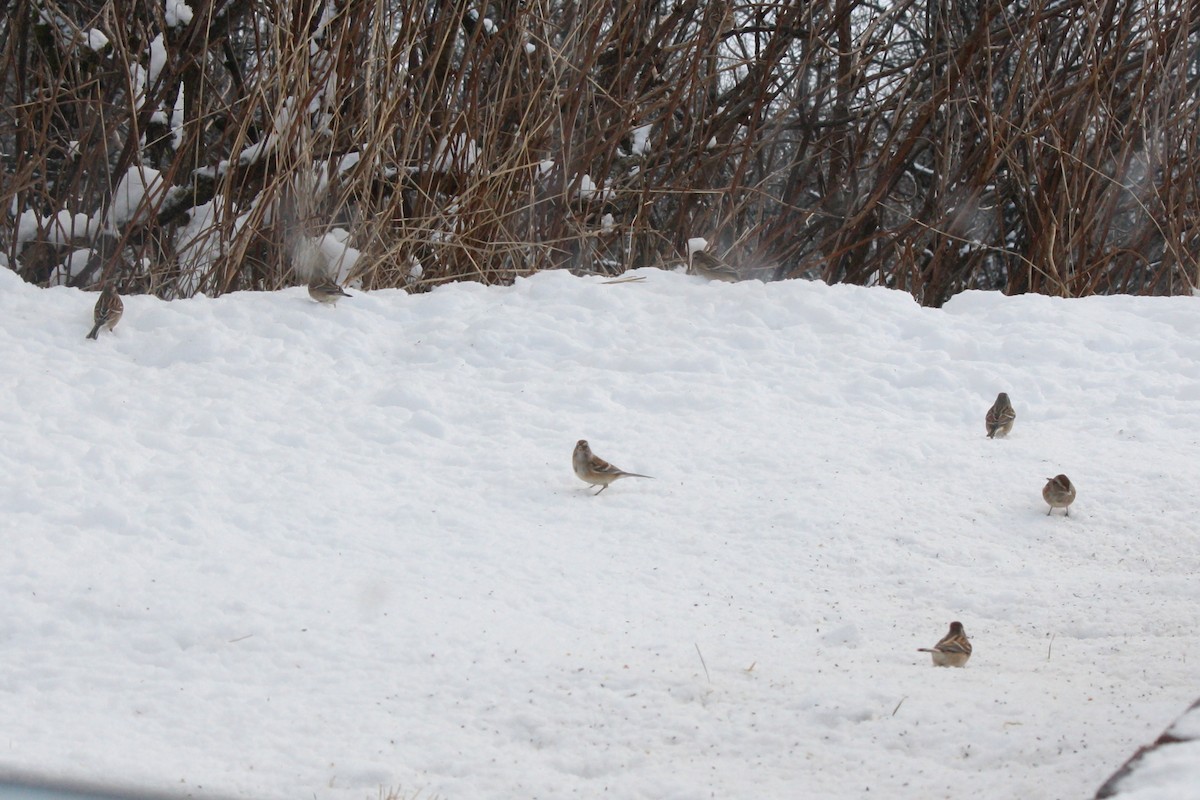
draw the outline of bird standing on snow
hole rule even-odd
[[[689,272],[707,279],[728,282],[736,282],[740,279],[740,275],[734,267],[722,260],[704,251],[689,251]]]
[[[353,296],[344,291],[341,286],[329,277],[315,272],[308,285],[308,291],[312,299],[323,304],[335,305],[340,298]]]
[[[985,424],[988,438],[1001,437],[1005,436],[1011,431],[1016,415],[1007,393],[1001,392],[997,397],[994,404],[988,411],[985,418]]]
[[[586,440],[579,440],[573,452],[573,468],[576,475],[582,480],[590,484],[601,486],[600,490],[594,494],[597,495],[605,490],[611,483],[620,478],[629,477],[651,478],[651,476],[622,471],[613,465],[595,455]]]
[[[1069,507],[1076,497],[1076,490],[1068,477],[1064,474],[1060,474],[1053,478],[1049,478],[1042,492],[1044,500],[1049,504],[1050,508],[1047,513],[1048,517],[1055,508],[1064,508],[1066,516],[1069,516]]]
[[[114,285],[109,283],[101,293],[94,307],[94,326],[86,338],[94,340],[98,338],[98,333],[102,327],[112,331],[121,318],[123,311],[123,302]]]
[[[950,624],[949,632],[932,648],[918,648],[919,652],[930,652],[934,666],[964,667],[971,655],[972,647],[965,633],[962,623],[955,621]]]

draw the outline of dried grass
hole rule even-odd
[[[351,274],[368,288],[403,286],[415,291],[455,279],[499,283],[545,268],[614,275],[633,267],[678,264],[689,236],[705,236],[718,254],[766,278],[806,277],[903,289],[930,306],[968,287],[1077,296],[1098,293],[1172,294],[1190,291],[1198,279],[1200,15],[1194,4],[1069,0],[904,2],[882,7],[856,0],[819,4],[780,2],[432,2],[294,0],[196,3],[190,24],[168,27],[161,3],[16,1],[5,5],[0,42],[5,98],[0,129],[5,164],[0,231],[10,265],[30,282],[93,286],[114,276],[124,289],[171,297],[281,288],[307,279],[293,257],[299,239],[342,229],[362,255]],[[57,231],[45,221],[63,212],[106,220],[119,180],[136,163],[159,171],[168,190],[150,197],[140,213],[100,230]],[[140,80],[161,33],[162,68],[150,81]],[[99,51],[84,46],[94,30],[109,40]],[[23,211],[36,214],[37,230],[20,229]]]

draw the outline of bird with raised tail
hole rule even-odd
[[[934,666],[957,667],[962,667],[966,664],[972,653],[972,647],[961,622],[955,621],[950,623],[949,632],[932,648],[918,648],[918,652],[930,652]]]
[[[101,328],[112,331],[123,315],[123,302],[114,285],[110,284],[103,289],[94,307],[94,326],[86,338],[94,340],[98,338],[98,334]]]
[[[594,495],[600,494],[613,482],[621,478],[634,477],[652,479],[652,476],[628,472],[622,470],[594,454],[586,440],[578,440],[573,453],[573,468],[576,475],[584,482],[602,487]]]

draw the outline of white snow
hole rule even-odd
[[[139,217],[143,215],[156,206],[160,195],[168,190],[169,186],[157,169],[141,165],[131,165],[123,176],[114,191],[107,218],[107,227],[114,232]]]
[[[1084,798],[1196,697],[1200,557],[1195,488],[1200,480],[1200,317],[1195,299],[1006,297],[970,292],[933,311],[897,292],[805,282],[717,284],[653,269],[624,284],[543,272],[505,288],[463,283],[420,294],[359,292],[332,309],[312,302],[303,288],[169,302],[131,295],[116,331],[86,342],[95,294],[35,288],[0,270],[0,477],[5,540],[0,556],[0,695],[5,723],[0,768],[207,796],[365,800],[392,786],[444,798],[961,798]],[[572,474],[569,455],[578,438],[622,468],[656,477],[618,482],[598,497]],[[957,618],[974,641],[966,669],[934,669],[924,653]],[[1070,517],[1048,517],[1039,493],[1046,477],[1062,471],[1079,487]],[[1010,393],[1018,416],[1009,439],[987,440],[982,417],[999,390]]]
[[[313,167],[314,186],[312,192],[323,197],[327,192],[332,175],[342,176],[351,171],[362,159],[362,154],[357,151],[351,151],[337,158],[314,162]]]
[[[176,93],[170,120],[170,124],[172,137],[172,148],[179,149],[183,142],[186,100],[186,85],[182,83]]]
[[[590,175],[586,173],[580,176],[576,194],[580,199],[587,200],[594,198],[598,198],[601,200],[606,200],[611,198],[613,194],[612,190],[601,185],[597,185]]]
[[[291,132],[292,127],[295,116],[295,98],[286,96],[276,112],[272,127],[272,131],[260,140],[248,144],[239,152],[234,161],[241,166],[247,166],[258,162],[272,152],[279,141],[281,132],[287,134]],[[222,160],[217,164],[216,175],[223,175],[231,167],[231,162],[227,160]]]
[[[78,248],[71,251],[56,268],[47,281],[53,286],[67,285],[70,280],[84,271],[92,257],[94,251],[89,248]]]
[[[634,128],[632,132],[632,143],[631,152],[635,155],[644,155],[652,151],[649,141],[649,138],[652,131],[652,125],[642,125]]]
[[[149,62],[146,73],[146,88],[154,85],[165,66],[168,58],[166,48],[164,35],[160,33],[151,40],[149,47]]]
[[[355,267],[361,256],[361,252],[348,244],[349,232],[344,229],[337,228],[330,231],[314,240],[314,244],[325,260],[325,273],[334,275],[339,283],[343,282],[355,271]]]
[[[474,164],[478,158],[479,152],[478,144],[464,134],[459,134],[452,137],[444,137],[438,140],[434,152],[431,165],[432,169],[438,172],[445,173],[455,169],[464,171],[469,170]]]
[[[17,215],[16,230],[16,240],[23,246],[31,242],[39,240],[58,245],[70,244],[74,241],[91,239],[98,231],[99,227],[94,218],[82,213],[73,213],[63,210],[52,216],[43,217],[31,210],[26,210]]]
[[[148,85],[148,71],[139,64],[134,63],[129,66],[130,75],[129,79],[130,85],[130,89],[135,107],[140,111],[145,102]]]
[[[109,46],[110,40],[100,29],[92,28],[83,33],[87,47],[94,52],[98,52],[102,51]]]
[[[164,17],[166,25],[172,28],[185,26],[191,23],[194,13],[192,9],[187,3],[180,0],[166,0],[164,7]]]
[[[223,244],[219,220],[222,215],[223,196],[219,194],[211,200],[193,208],[186,223],[175,230],[176,261],[182,274],[180,279],[181,291],[189,294],[196,289],[202,277],[221,255]]]
[[[1167,731],[1163,740],[1157,741],[1130,764],[1129,772],[1115,781],[1115,793],[1110,795],[1118,800],[1195,800],[1200,782],[1200,701],[1196,701]]]
[[[1196,740],[1200,743],[1200,700],[1175,722],[1168,731],[1168,735],[1174,738],[1189,741]]]

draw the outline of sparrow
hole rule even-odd
[[[726,262],[702,250],[689,253],[689,264],[688,271],[692,274],[698,275],[707,279],[728,282],[737,282],[740,278],[738,271]]]
[[[335,305],[340,298],[353,296],[344,291],[340,285],[330,278],[316,272],[308,284],[308,291],[311,298],[316,301],[324,304]]]
[[[595,495],[602,492],[614,481],[621,478],[629,477],[652,478],[651,476],[622,471],[613,465],[595,455],[586,440],[578,440],[573,453],[573,468],[576,475],[582,480],[590,484],[602,487]]]
[[[932,648],[918,648],[919,651],[931,653],[934,666],[942,666],[963,667],[969,659],[972,652],[972,647],[960,621],[950,622],[949,632]]]
[[[985,424],[988,438],[1001,437],[1005,436],[1011,431],[1016,415],[1007,394],[1001,391],[998,395],[994,404],[988,411],[985,418]]]
[[[103,289],[94,307],[94,326],[86,338],[96,340],[99,332],[102,327],[111,331],[119,321],[123,313],[123,303],[114,285],[110,284]]]
[[[1055,508],[1063,508],[1069,517],[1069,505],[1076,499],[1076,490],[1068,477],[1064,474],[1060,474],[1053,478],[1048,478],[1042,493],[1044,500],[1051,506],[1046,515],[1050,515]]]

